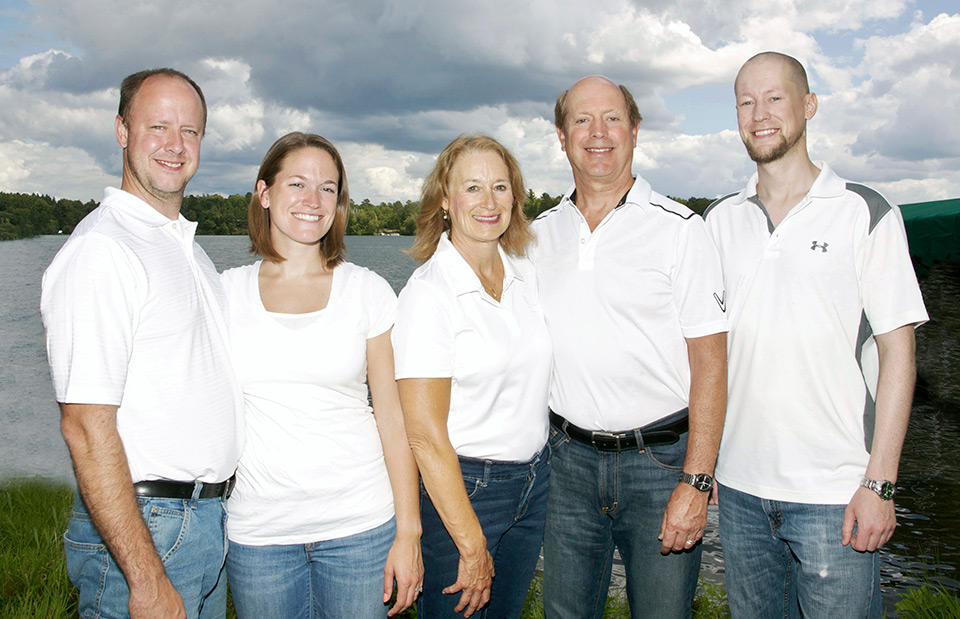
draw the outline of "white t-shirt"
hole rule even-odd
[[[573,186],[557,206],[541,214],[532,225],[539,241],[530,254],[537,270],[544,313],[554,346],[555,364],[550,397],[550,407],[576,426],[590,430],[623,431],[652,423],[688,406],[690,383],[689,361],[685,338],[695,338],[727,331],[722,276],[717,253],[700,217],[682,205],[652,191],[650,185],[638,176],[621,205],[609,213],[593,232],[572,200]]]
[[[215,267],[194,239],[196,224],[181,217],[172,221],[138,198],[116,188],[106,188],[102,204],[81,221],[43,275],[41,307],[52,379],[59,403],[118,405],[117,424],[133,481],[154,480],[221,482],[234,474],[242,440],[242,397],[230,364],[224,311],[225,299]]]
[[[526,461],[544,447],[548,431],[547,397],[552,359],[550,341],[539,305],[535,272],[529,260],[512,257],[500,250],[505,272],[501,302],[497,303],[484,290],[479,279],[446,236],[442,235],[435,254],[414,272],[400,295],[396,327],[393,332],[397,378],[451,378],[451,402],[447,425],[449,438],[457,454],[462,456],[503,461]]]
[[[706,223],[722,256],[730,316],[728,409],[716,472],[717,480],[728,486],[765,499],[817,504],[848,504],[866,469],[872,437],[879,360],[874,335],[928,320],[909,255],[901,213],[874,190],[839,178],[824,162],[816,163],[822,170],[808,193],[775,228],[756,195],[756,174],[742,192],[721,199],[707,210]]]
[[[231,541],[249,545],[296,544],[339,538],[369,530],[387,522],[394,514],[392,495],[376,423],[368,402],[366,346],[369,339],[385,333],[393,325],[397,299],[387,282],[370,270],[346,262],[335,267],[329,301],[324,309],[306,314],[279,314],[267,312],[261,301],[258,281],[259,263],[225,271],[221,276],[229,303],[229,323],[236,370],[244,392],[247,430],[246,447],[239,461],[237,485],[228,504],[228,534]]]

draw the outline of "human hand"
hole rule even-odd
[[[849,544],[856,550],[862,552],[872,552],[883,546],[893,535],[896,525],[896,518],[894,500],[883,501],[875,492],[867,488],[859,487],[853,496],[845,511],[842,529],[842,544],[845,546]]]
[[[708,493],[699,491],[691,485],[680,483],[674,490],[666,507],[662,521],[660,534],[658,538],[662,542],[661,553],[665,555],[691,548],[702,538],[707,520],[707,506],[709,497]]]
[[[711,488],[710,492],[710,496],[708,501],[708,505],[719,505],[719,496],[718,485],[715,481]]]
[[[128,606],[131,619],[186,619],[187,615],[180,595],[164,573],[158,580],[140,585],[131,585]]]
[[[452,594],[462,591],[459,603],[455,608],[456,612],[464,611],[464,617],[469,617],[478,609],[483,607],[489,602],[494,570],[492,558],[485,545],[477,556],[465,556],[461,553],[458,569],[458,577],[456,582],[441,591],[445,594]]]
[[[400,613],[413,605],[422,588],[424,572],[419,538],[402,539],[398,536],[389,550],[384,569],[384,605],[389,602],[393,594],[393,585],[395,580],[397,585],[397,598],[395,604],[387,613],[388,618]]]

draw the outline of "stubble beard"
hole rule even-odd
[[[805,131],[800,131],[790,139],[782,135],[780,141],[772,149],[765,151],[759,149],[752,143],[746,140],[744,143],[749,156],[754,162],[760,165],[774,162],[780,159],[790,151],[804,137]]]

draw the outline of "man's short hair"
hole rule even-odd
[[[637,105],[630,91],[623,85],[618,85],[624,97],[629,117],[631,129],[641,124],[642,118]],[[567,113],[566,105],[566,101],[570,88],[562,92],[558,98],[555,105],[555,126],[563,132]]]
[[[803,94],[810,94],[810,89],[807,74],[804,68],[800,62],[791,56],[775,51],[765,51],[757,54],[753,56],[744,63],[740,70],[755,61],[760,60],[775,60],[780,62],[786,66],[787,70],[787,77],[798,86]]]
[[[282,262],[286,259],[276,250],[272,242],[270,216],[269,210],[262,207],[256,185],[260,180],[264,181],[268,188],[273,186],[286,158],[293,153],[308,148],[313,148],[329,153],[339,174],[337,199],[333,222],[329,230],[319,244],[319,251],[327,268],[333,268],[344,260],[346,252],[344,237],[348,222],[350,204],[349,191],[342,158],[331,142],[319,135],[299,132],[291,132],[278,139],[269,149],[261,164],[248,207],[248,233],[251,239],[250,251],[259,255],[270,262]]]
[[[201,134],[205,133],[205,128],[207,117],[207,106],[203,92],[197,83],[184,73],[171,68],[157,68],[142,71],[129,75],[122,80],[120,91],[120,101],[118,111],[118,115],[126,125],[126,116],[137,93],[146,80],[157,75],[180,78],[189,84],[196,92],[200,99],[202,107],[202,121]]]

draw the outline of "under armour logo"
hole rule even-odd
[[[827,253],[828,243],[825,242],[821,244],[814,240],[812,243],[811,250],[814,251],[820,248],[822,252]]]
[[[720,307],[721,311],[725,313],[725,291],[723,291],[722,296],[719,296],[715,293],[713,293],[713,296],[717,302]]]

